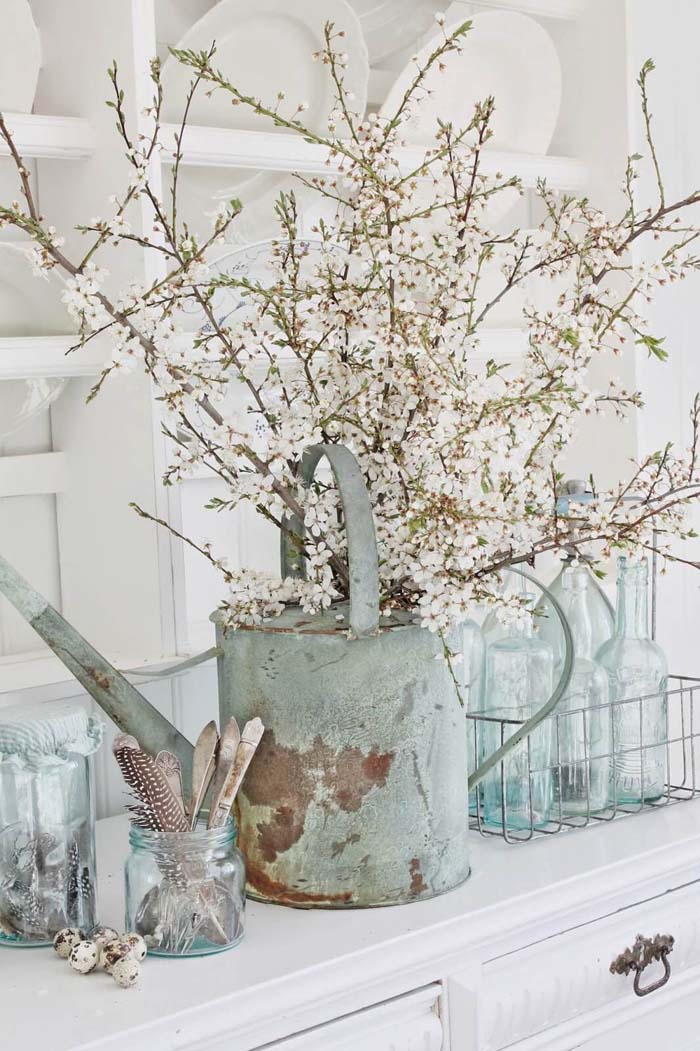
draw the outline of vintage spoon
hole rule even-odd
[[[209,822],[209,828],[217,828],[224,825],[229,815],[237,794],[246,772],[264,732],[264,725],[258,717],[246,723],[241,733],[241,738],[235,760],[217,804],[212,806]]]
[[[232,717],[222,732],[217,755],[216,768],[212,792],[210,812],[209,828],[213,827],[211,823],[211,818],[218,806],[222,795],[225,790],[228,778],[235,761],[237,751],[241,738],[239,726],[236,718]]]
[[[218,731],[215,723],[212,719],[202,730],[196,743],[193,758],[192,789],[188,811],[191,831],[196,828],[198,815],[214,773],[218,743]]]
[[[186,814],[182,781],[182,770],[180,761],[174,753],[166,750],[162,750],[155,756],[155,762],[162,771],[176,799],[182,810],[183,815]]]

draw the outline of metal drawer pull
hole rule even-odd
[[[633,946],[622,953],[610,964],[610,973],[627,976],[631,971],[635,972],[633,989],[636,995],[641,997],[649,994],[661,988],[668,982],[671,972],[668,956],[673,949],[675,939],[669,935],[658,935],[651,939],[638,935]],[[662,962],[664,969],[664,974],[656,982],[641,988],[641,979],[643,971],[653,962]]]

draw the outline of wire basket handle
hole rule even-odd
[[[555,709],[568,687],[572,672],[574,655],[571,631],[561,606],[552,593],[533,576],[526,571],[509,565],[510,571],[535,584],[551,603],[561,623],[565,640],[565,654],[562,672],[555,688],[548,700],[532,717],[525,722],[488,758],[469,776],[468,785],[470,791],[476,787],[490,770],[499,763]]]

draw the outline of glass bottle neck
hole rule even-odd
[[[649,637],[648,628],[648,600],[646,574],[639,574],[629,578],[622,574],[618,580],[618,590],[616,620],[616,634],[621,637],[637,639],[645,639]]]
[[[586,589],[581,588],[572,592],[568,607],[565,611],[574,643],[574,657],[592,660],[594,656],[593,649],[593,639],[592,626],[587,605],[588,597]]]

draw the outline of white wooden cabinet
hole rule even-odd
[[[0,951],[0,999],[3,1033],[15,1033],[24,1051],[44,1051],[50,1027],[52,1051],[315,1051],[574,1051],[611,1051],[622,1046],[641,1051],[692,1051],[700,992],[700,804],[690,803],[521,846],[473,837],[471,878],[460,888],[434,900],[394,908],[330,911],[289,909],[249,902],[244,943],[227,953],[191,960],[147,959],[141,984],[134,990],[120,991],[104,973],[80,979],[49,950]],[[610,964],[638,935],[673,934],[670,981],[643,999],[634,995],[632,979],[609,973]],[[122,914],[122,864],[128,836],[125,818],[113,818],[97,824],[101,921],[119,927]],[[658,976],[650,970],[642,985]]]

